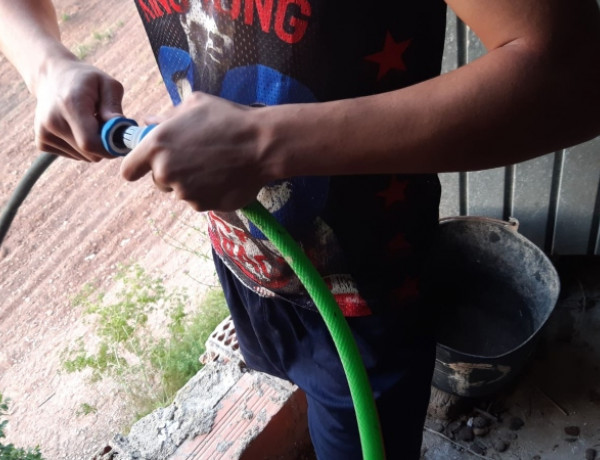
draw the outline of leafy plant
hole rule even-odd
[[[81,60],[85,59],[90,53],[92,49],[91,45],[87,43],[83,43],[81,44],[77,44],[73,50],[73,55],[74,53],[76,57]]]
[[[30,449],[17,448],[11,443],[5,445],[0,441],[0,460],[43,460],[43,458],[39,448],[37,447]],[[8,421],[1,418],[7,414],[9,400],[5,400],[0,392],[0,440],[4,438],[6,437],[4,431],[8,423]]]
[[[63,366],[67,372],[89,371],[91,380],[96,381],[106,377],[114,378],[125,390],[133,405],[133,410],[140,417],[159,407],[169,404],[178,390],[202,367],[199,358],[204,351],[204,344],[214,329],[229,313],[221,290],[211,289],[202,303],[190,313],[185,312],[190,300],[184,289],[167,290],[160,278],[150,276],[138,265],[120,268],[114,279],[119,283],[117,295],[109,297],[87,286],[76,298],[76,304],[84,308],[84,314],[91,318],[98,341],[93,351],[88,350],[84,337],[79,338],[75,347],[64,351]],[[160,328],[148,326],[151,319],[155,323],[165,322],[166,327]]]
[[[114,35],[114,32],[112,28],[109,28],[103,31],[93,31],[92,36],[96,41],[101,42],[105,42],[110,41]]]
[[[95,51],[100,45],[108,43],[112,40],[116,31],[124,25],[123,21],[118,21],[114,26],[101,31],[97,30],[95,31],[82,43],[77,44],[72,51],[78,59],[83,60]]]
[[[87,403],[81,403],[80,407],[76,413],[77,416],[83,416],[98,412],[98,409],[94,406],[91,405]]]

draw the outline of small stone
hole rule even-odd
[[[540,455],[536,455],[532,457],[532,460],[541,460],[541,456]]]
[[[436,422],[432,422],[429,427],[430,429],[439,433],[441,433],[444,431],[444,427],[443,423],[435,421]]]
[[[485,417],[479,416],[477,416],[473,418],[473,424],[472,424],[474,428],[484,428],[489,426],[490,424],[490,420]]]
[[[447,425],[447,430],[450,432],[455,433],[459,431],[463,424],[462,421],[458,420],[455,420]]]
[[[472,441],[474,438],[474,434],[472,428],[471,428],[467,426],[463,426],[456,434],[456,439],[460,441]]]
[[[585,452],[585,460],[596,460],[597,455],[597,451],[596,450],[592,448],[588,448]]]
[[[447,425],[444,432],[450,439],[454,440],[456,436],[456,434],[462,426],[462,422],[459,420],[457,420],[452,422]]]
[[[524,422],[521,418],[517,417],[512,417],[509,422],[509,429],[514,431],[518,430],[524,426]]]
[[[575,437],[579,436],[580,432],[580,428],[577,426],[568,426],[564,428],[565,433],[570,436],[575,436]]]
[[[506,439],[510,440],[514,440],[518,438],[518,437],[517,433],[512,432],[508,432],[504,435]]]
[[[503,452],[507,450],[509,445],[508,443],[500,439],[498,439],[493,441],[492,445],[494,449],[498,452]]]
[[[487,449],[476,441],[470,446],[470,450],[471,450],[477,454],[480,455],[484,455],[487,453]]]
[[[482,437],[487,435],[488,434],[490,430],[489,427],[481,427],[483,428],[474,427],[473,430],[474,435],[478,437]]]

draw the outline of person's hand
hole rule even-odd
[[[197,211],[239,209],[253,200],[263,185],[276,178],[270,176],[264,162],[260,124],[260,109],[242,106],[202,93],[194,93],[172,111],[121,163],[121,174],[126,180],[135,181],[150,172],[157,187],[163,191],[173,191],[177,198],[186,201]]]
[[[122,115],[121,103],[123,95],[123,87],[119,82],[100,70],[73,57],[58,59],[48,64],[44,73],[38,80],[35,90],[37,101],[35,116],[35,134],[36,146],[43,151],[78,160],[97,162],[103,158],[112,158],[104,149],[101,143],[100,132],[102,123],[113,117]]]

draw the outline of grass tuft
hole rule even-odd
[[[189,313],[190,300],[185,290],[181,289],[166,290],[162,279],[148,275],[139,265],[121,267],[115,276],[119,291],[110,298],[88,286],[75,298],[74,304],[84,309],[84,313],[92,322],[97,344],[89,351],[90,337],[80,337],[74,346],[63,351],[63,368],[68,372],[89,372],[90,380],[96,381],[110,376],[123,388],[130,399],[136,418],[141,418],[155,409],[169,404],[179,389],[202,368],[199,358],[205,350],[205,342],[218,324],[229,314],[223,294],[220,289],[209,290],[204,300]],[[148,326],[151,320],[165,323],[165,327],[157,328]]]
[[[81,43],[76,44],[72,50],[71,50],[78,59],[83,60],[89,56],[94,52],[102,45],[109,43],[113,38],[117,30],[123,27],[124,25],[123,21],[118,21],[114,26],[100,31],[99,30],[93,31],[91,35]]]

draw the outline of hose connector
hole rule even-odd
[[[138,145],[141,141],[156,125],[150,125],[140,128],[135,120],[122,117],[115,117],[104,124],[101,131],[101,138],[103,146],[108,153],[114,156],[125,156]]]

